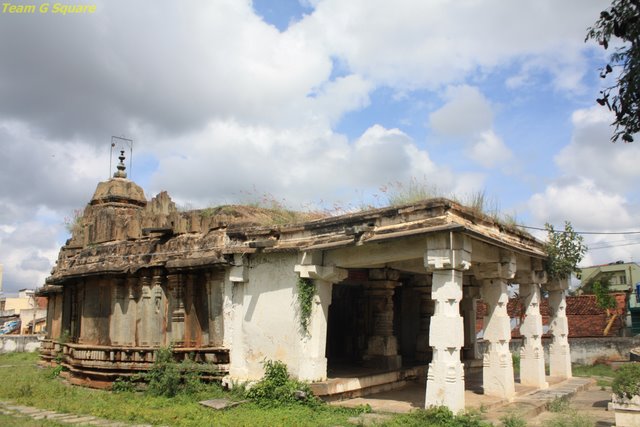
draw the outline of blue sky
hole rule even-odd
[[[241,202],[266,193],[294,208],[356,207],[365,204],[385,204],[383,186],[414,180],[461,199],[482,190],[503,212],[532,227],[571,221],[577,230],[616,232],[639,229],[640,145],[609,143],[611,115],[594,103],[603,82],[597,75],[606,53],[583,38],[607,2],[594,0],[538,1],[490,0],[463,2],[456,0],[291,0],[287,1],[189,0],[183,2],[96,0],[96,13],[71,16],[0,14],[0,38],[13,42],[0,44],[0,147],[6,159],[0,173],[0,263],[4,265],[4,291],[9,293],[42,285],[68,235],[63,220],[87,204],[98,182],[108,177],[111,135],[125,136],[135,141],[131,177],[142,186],[148,199],[165,189],[179,205],[194,207]],[[594,248],[612,241],[611,248],[590,250],[583,264],[639,260],[638,236],[589,236]]]

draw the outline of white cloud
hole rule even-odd
[[[464,2],[449,0],[422,2],[403,0],[391,2],[380,0],[326,0],[317,2],[316,10],[296,25],[310,38],[317,39],[332,53],[345,59],[352,71],[381,84],[410,88],[435,88],[458,81],[480,69],[487,69],[511,64],[514,60],[525,60],[535,57],[543,57],[538,66],[550,72],[554,78],[558,87],[573,88],[574,77],[567,79],[567,70],[584,72],[581,56],[571,56],[566,52],[584,49],[583,42],[585,31],[602,9],[602,4],[594,0],[572,0],[559,3],[551,0],[541,0],[534,2],[512,2],[497,0],[478,2]]]
[[[443,135],[465,137],[479,133],[492,127],[494,115],[491,105],[487,98],[482,94],[478,88],[466,85],[459,86],[451,86],[447,88],[444,94],[445,104],[439,109],[430,114],[429,119],[429,123],[432,128]]]
[[[447,168],[435,165],[426,151],[418,147],[411,137],[397,129],[387,129],[379,125],[371,126],[351,145],[343,136],[325,130],[306,127],[286,130],[266,127],[249,127],[233,122],[213,122],[200,133],[189,135],[189,144],[181,145],[180,153],[171,153],[171,145],[162,143],[159,167],[151,179],[152,192],[164,189],[183,203],[195,205],[238,201],[240,190],[253,190],[260,194],[266,192],[276,195],[286,195],[288,204],[294,208],[321,201],[330,202],[340,196],[358,191],[368,193],[375,192],[379,187],[392,181],[407,181],[412,178],[425,178],[430,182],[446,190],[452,189],[460,179]]]
[[[430,114],[429,119],[429,126],[445,137],[460,138],[466,145],[466,156],[481,166],[488,169],[505,165],[512,157],[511,151],[493,129],[494,112],[491,104],[478,88],[466,85],[449,86],[444,93],[444,98],[446,102],[442,107]]]
[[[572,123],[574,127],[574,133],[570,144],[561,150],[555,158],[558,167],[566,174],[581,176],[587,176],[604,189],[619,193],[628,191],[637,187],[637,181],[640,176],[640,145],[634,143],[630,144],[618,143],[614,144],[609,141],[613,129],[610,125],[614,118],[603,108],[596,106],[594,107],[575,111],[572,116]]]
[[[482,166],[486,168],[492,168],[498,166],[504,166],[512,157],[512,152],[496,134],[492,129],[481,133],[477,139],[474,142],[468,155],[475,161]]]
[[[579,228],[583,230],[606,231],[624,230],[637,225],[637,219],[631,213],[626,199],[619,194],[611,193],[600,188],[591,180],[587,178],[580,178],[572,180],[558,181],[550,184],[543,193],[537,193],[532,196],[529,203],[529,208],[536,222],[542,223],[548,222],[561,225],[565,220],[571,221],[575,228]]]

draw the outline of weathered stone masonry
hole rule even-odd
[[[281,226],[261,226],[242,209],[229,207],[215,211],[178,212],[166,192],[147,201],[141,188],[127,179],[122,162],[113,178],[99,184],[67,244],[61,249],[57,264],[40,293],[49,295],[48,334],[41,353],[44,363],[64,363],[74,382],[107,387],[113,379],[149,369],[157,348],[171,346],[177,357],[193,357],[196,361],[216,365],[220,377],[239,381],[260,379],[264,359],[282,359],[298,379],[321,382],[346,371],[397,372],[408,366],[426,366],[426,405],[445,405],[456,411],[464,408],[465,362],[482,356],[484,392],[510,400],[514,395],[513,370],[509,349],[510,331],[506,312],[507,284],[521,282],[527,306],[522,332],[526,340],[520,356],[527,372],[522,377],[523,383],[544,389],[544,356],[541,350],[540,286],[546,286],[553,309],[551,365],[552,375],[570,377],[563,283],[547,283],[541,268],[545,255],[541,243],[522,231],[505,226],[449,200],[440,199]],[[307,333],[300,326],[296,285],[300,277],[312,280],[316,289]],[[485,335],[490,344],[486,353],[479,356],[475,339],[475,300],[481,297],[489,305]]]

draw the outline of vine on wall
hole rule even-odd
[[[308,330],[312,309],[313,300],[316,290],[313,280],[306,278],[299,278],[297,285],[297,294],[299,309],[300,327],[305,334],[308,334]]]

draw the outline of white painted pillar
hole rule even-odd
[[[225,344],[230,350],[229,356],[230,358],[229,375],[232,381],[230,384],[233,385],[233,381],[241,382],[248,379],[248,366],[245,352],[244,319],[246,307],[245,302],[245,287],[248,286],[249,278],[249,269],[248,260],[240,254],[235,254],[233,266],[229,269],[228,275],[225,279],[225,287],[229,293],[229,300],[230,312],[227,316],[230,322],[225,322]]]
[[[313,279],[316,289],[316,293],[314,297],[311,316],[309,322],[308,333],[301,336],[301,345],[297,376],[300,381],[322,381],[327,379],[327,366],[326,349],[328,318],[328,312],[331,301],[333,284],[344,280],[348,274],[347,270],[329,266],[309,265],[300,264],[293,268],[302,278]]]
[[[477,279],[482,281],[481,293],[483,301],[487,304],[487,315],[484,320],[484,339],[489,342],[483,358],[483,388],[484,394],[510,400],[515,397],[515,387],[512,358],[509,347],[511,336],[510,318],[507,312],[508,294],[507,281],[515,276],[515,255],[506,252],[500,254],[501,262],[485,263],[474,265],[474,273]]]
[[[465,410],[464,388],[465,386],[464,367],[460,359],[460,351],[464,344],[464,324],[459,309],[459,304],[462,298],[463,280],[463,271],[469,269],[471,256],[471,242],[467,236],[451,232],[438,234],[427,237],[427,250],[425,254],[425,268],[433,273],[432,286],[432,298],[435,302],[434,313],[430,322],[429,343],[432,348],[433,356],[428,368],[425,403],[425,407],[438,406],[446,406],[455,413]]]
[[[545,379],[545,364],[543,347],[541,338],[543,333],[542,321],[542,317],[540,313],[540,305],[541,299],[540,286],[538,283],[526,282],[522,280],[518,280],[520,287],[519,293],[523,301],[525,312],[525,317],[520,329],[523,339],[523,345],[520,351],[520,381],[522,385],[531,386],[543,389],[548,388],[548,384]]]
[[[565,292],[568,287],[568,280],[550,282],[546,287],[549,293],[550,327],[550,331],[552,335],[552,341],[549,348],[550,368],[550,374],[553,377],[566,378],[572,378],[571,357],[570,348],[568,340],[569,331],[568,328],[568,320],[566,314],[566,305]]]

